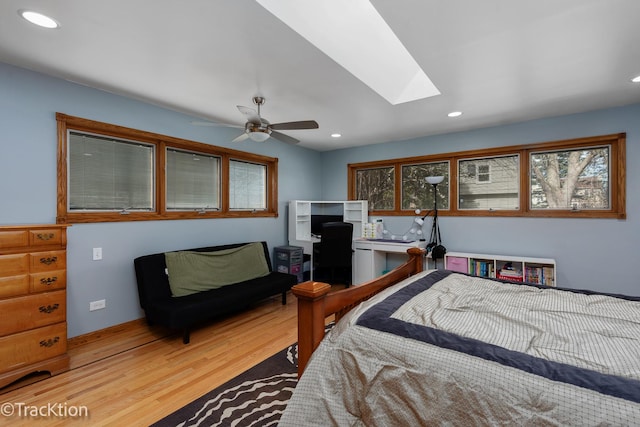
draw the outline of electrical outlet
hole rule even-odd
[[[93,248],[93,260],[102,260],[102,248],[98,247],[99,248]]]
[[[89,309],[91,311],[99,310],[102,309],[106,308],[106,300],[104,299],[100,300],[90,302]]]

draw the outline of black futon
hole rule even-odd
[[[268,275],[185,296],[175,297],[171,293],[164,253],[159,253],[138,257],[134,261],[140,304],[145,312],[145,316],[149,325],[160,325],[183,332],[183,341],[186,345],[190,339],[190,329],[200,323],[219,316],[240,310],[262,299],[282,293],[282,305],[286,304],[286,292],[297,283],[297,276],[273,271],[267,243],[263,241],[264,254],[269,270]],[[240,247],[249,243],[239,243],[224,245],[189,249],[185,251],[211,252]]]

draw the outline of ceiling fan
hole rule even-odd
[[[238,105],[237,107],[240,112],[246,116],[247,120],[244,126],[244,133],[235,138],[232,142],[239,142],[248,139],[259,142],[264,142],[270,137],[289,144],[297,144],[299,140],[277,131],[284,130],[318,129],[319,125],[315,120],[298,121],[277,123],[272,124],[260,115],[260,108],[265,102],[265,97],[255,96],[252,101],[257,105],[257,112],[255,109]]]

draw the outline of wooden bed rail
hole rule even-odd
[[[410,276],[423,271],[424,259],[426,250],[412,246],[407,252],[410,257],[408,261],[386,274],[368,282],[329,294],[331,287],[328,283],[309,281],[293,286],[292,291],[298,300],[298,377],[302,374],[311,355],[325,335],[325,319],[334,314],[336,322],[352,308],[388,287],[405,279]]]

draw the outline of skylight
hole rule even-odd
[[[394,105],[441,94],[377,11],[368,0],[333,0],[311,1],[289,0],[256,0],[258,3],[388,101]]]

